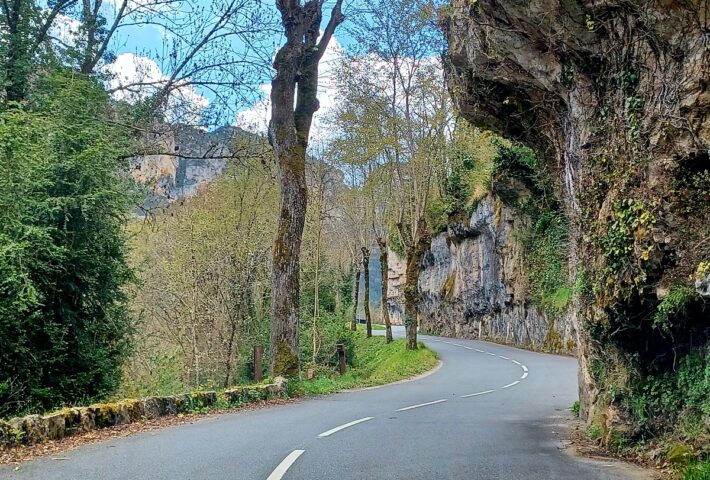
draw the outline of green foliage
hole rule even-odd
[[[531,230],[522,236],[526,252],[525,260],[528,267],[526,271],[532,300],[548,312],[557,313],[564,311],[573,294],[573,289],[569,287],[567,268],[567,244],[568,228],[565,217],[561,213],[553,211],[547,211],[540,214]]]
[[[686,417],[696,415],[710,415],[710,361],[710,355],[706,352],[695,351],[679,359],[676,370],[659,374],[651,374],[638,379],[631,387],[629,391],[623,393],[623,401],[627,408],[633,415],[640,426],[648,433],[654,433],[668,426],[675,426],[677,419],[681,414]]]
[[[317,346],[316,364],[322,366],[335,367],[338,363],[338,359],[336,353],[336,344],[343,343],[346,347],[346,360],[348,355],[352,354],[352,349],[354,334],[349,328],[349,323],[343,316],[332,313],[321,312],[320,318],[318,319]],[[300,353],[303,362],[310,362],[313,356],[312,331],[312,324],[306,317],[301,323]]]
[[[699,460],[690,462],[683,470],[683,480],[706,480],[710,479],[710,459],[703,460]]]
[[[346,349],[351,351],[348,370],[345,375],[339,376],[332,369],[330,373],[324,372],[311,381],[303,380],[289,383],[289,388],[292,394],[299,395],[311,395],[332,393],[346,389],[374,386],[393,382],[411,377],[426,372],[435,366],[438,360],[435,353],[422,345],[416,350],[407,350],[403,339],[396,340],[391,343],[387,344],[384,336],[379,336],[368,338],[361,333],[353,333],[352,342]]]
[[[0,416],[30,409],[44,409],[86,398],[99,397],[116,389],[120,367],[129,350],[133,326],[127,311],[124,287],[133,277],[125,259],[126,247],[123,227],[130,203],[129,185],[119,177],[119,159],[125,152],[125,132],[108,124],[109,106],[107,95],[99,85],[83,77],[59,71],[37,78],[38,86],[28,97],[27,108],[11,108],[0,112],[0,167],[4,173],[0,179],[0,308],[0,396]]]
[[[406,253],[399,234],[395,226],[391,224],[388,228],[388,247],[401,259],[406,258]]]
[[[698,296],[692,288],[679,284],[672,287],[668,294],[667,294],[656,308],[656,312],[652,318],[654,328],[658,329],[665,333],[670,333],[675,322],[679,318],[685,317],[687,314],[688,307]]]
[[[656,219],[645,202],[641,200],[627,199],[614,201],[612,217],[607,225],[606,233],[597,241],[606,261],[607,270],[610,275],[616,275],[629,266],[631,256],[634,251],[634,241],[643,232],[655,224]]]
[[[124,370],[123,390],[127,397],[152,390],[173,393],[198,388],[217,389],[247,380],[252,374],[252,350],[255,345],[268,346],[268,323],[270,250],[275,225],[262,222],[277,208],[277,194],[269,173],[256,156],[229,168],[221,179],[199,194],[179,204],[174,204],[150,221],[136,221],[129,226],[133,233],[131,262],[138,269],[139,283],[131,307],[143,319],[134,351]],[[174,363],[169,365],[164,362],[171,357]],[[323,296],[332,303],[332,297]]]
[[[496,143],[498,153],[493,162],[493,190],[501,197],[504,202],[530,218],[532,227],[519,233],[525,249],[524,258],[530,296],[532,300],[550,314],[558,314],[564,311],[574,292],[568,281],[568,234],[569,228],[567,219],[555,195],[552,180],[541,158],[532,150],[524,146],[506,144],[500,141]]]
[[[576,401],[575,401],[571,408],[571,410],[573,414],[575,417],[579,417],[580,413],[580,401],[578,400]]]

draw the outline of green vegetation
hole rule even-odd
[[[433,368],[437,362],[436,354],[421,344],[417,350],[405,350],[405,341],[400,339],[388,344],[383,336],[367,338],[360,333],[352,333],[351,340],[347,348],[349,358],[348,369],[343,376],[339,376],[334,369],[326,370],[320,370],[318,375],[312,380],[302,380],[291,382],[288,387],[293,395],[315,395],[332,393],[347,389],[366,387],[385,384],[408,378],[425,372]]]
[[[701,423],[701,417],[710,415],[710,354],[706,351],[695,350],[685,356],[678,359],[676,370],[659,374],[652,374],[638,379],[631,387],[630,391],[623,394],[623,401],[645,433],[656,434],[671,427],[681,426],[686,432],[692,434],[686,440],[695,440],[692,435],[694,428],[693,424]]]
[[[441,177],[439,187],[440,193],[429,205],[427,211],[428,222],[435,231],[443,231],[450,223],[467,223],[468,219],[478,203],[490,190],[493,161],[496,154],[495,136],[491,133],[471,126],[463,119],[458,119],[454,133],[453,141],[447,145],[447,174]]]
[[[693,461],[683,469],[683,480],[706,480],[710,479],[710,459],[706,460]]]
[[[531,299],[546,312],[553,315],[563,313],[574,292],[568,280],[568,240],[569,226],[563,210],[556,198],[552,179],[541,158],[530,148],[496,141],[497,154],[493,163],[493,179],[492,190],[499,195],[505,203],[530,219],[531,227],[518,233],[521,237],[525,250],[526,275]]]
[[[387,329],[384,325],[378,324],[373,323],[371,326],[373,331],[383,331]],[[357,326],[357,330],[360,331],[366,331],[366,325],[364,324],[358,324]]]
[[[578,399],[577,401],[575,401],[571,408],[571,410],[574,416],[579,417],[580,413],[580,403]]]
[[[133,323],[128,314],[125,285],[133,278],[126,261],[126,245],[123,227],[132,197],[128,183],[119,177],[120,158],[126,153],[125,132],[107,122],[111,114],[107,93],[93,80],[61,70],[42,72],[24,105],[0,105],[0,167],[4,173],[0,179],[0,328],[0,416],[28,410],[51,408],[66,402],[97,398],[113,391],[118,385],[121,365],[129,351]]]

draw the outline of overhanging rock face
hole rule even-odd
[[[692,287],[694,271],[710,258],[710,209],[707,202],[708,180],[706,173],[710,143],[710,40],[708,2],[701,0],[680,1],[572,0],[454,0],[442,19],[449,46],[445,61],[447,81],[458,111],[471,122],[531,146],[545,156],[548,170],[559,182],[559,194],[571,223],[570,277],[575,278],[583,270],[591,282],[589,294],[575,298],[569,319],[578,334],[580,365],[580,396],[582,416],[594,416],[604,405],[604,387],[593,376],[588,365],[595,358],[613,358],[640,362],[670,358],[682,339],[669,340],[651,329],[647,312],[653,312],[667,290],[679,283]],[[693,334],[696,342],[703,327],[692,320],[678,335]],[[620,227],[614,220],[634,218]],[[622,333],[635,330],[635,337]]]

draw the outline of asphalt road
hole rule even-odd
[[[576,398],[576,360],[569,358],[540,354],[483,342],[427,337],[423,340],[439,354],[443,363],[437,371],[417,380],[373,389],[344,393],[271,408],[208,417],[197,422],[98,443],[67,452],[65,460],[37,459],[16,471],[11,467],[0,467],[0,479],[67,480],[199,480],[203,479],[246,480],[384,479],[587,480],[645,478],[627,466],[573,457],[561,450],[559,431],[571,415],[568,410]]]

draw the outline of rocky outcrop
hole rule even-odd
[[[228,162],[253,151],[251,147],[259,143],[263,149],[264,140],[233,127],[225,127],[210,132],[188,126],[156,127],[156,132],[146,134],[140,141],[141,149],[145,154],[132,159],[130,167],[131,177],[146,188],[146,198],[142,207],[148,211],[154,208],[164,206],[175,201],[192,197],[225,172]]]
[[[447,336],[490,340],[538,350],[573,353],[576,349],[576,333],[564,315],[549,316],[530,301],[520,234],[529,228],[528,219],[503,203],[495,194],[489,194],[478,202],[468,224],[454,226],[436,236],[422,262],[419,283],[420,296],[419,317],[421,331]],[[404,263],[399,260],[390,263],[389,287],[390,291],[390,315],[402,319],[402,286],[404,282]],[[389,258],[397,258],[393,251]]]
[[[404,288],[406,268],[406,262],[393,251],[389,249],[388,258],[388,290],[387,307],[389,311],[391,324],[396,325],[404,325]]]
[[[530,301],[526,281],[523,247],[518,234],[529,228],[527,219],[506,206],[494,194],[489,194],[478,203],[467,225],[451,228],[435,237],[429,251],[423,259],[419,282],[420,293],[419,318],[422,330],[457,337],[488,339],[529,348],[551,351],[574,351],[574,331],[563,315],[556,318],[546,315]]]
[[[76,433],[184,413],[217,406],[220,398],[225,406],[236,406],[287,396],[287,381],[281,377],[277,377],[273,383],[241,386],[226,390],[220,393],[212,391],[197,392],[172,396],[153,397],[137,400],[125,400],[113,403],[95,404],[87,407],[69,408],[47,415],[31,415],[11,419],[6,422],[0,420],[0,448],[41,443],[50,440],[59,440]]]
[[[446,58],[447,80],[457,108],[470,122],[531,146],[545,155],[547,169],[558,182],[558,197],[563,201],[571,224],[570,277],[587,281],[571,304],[570,319],[579,338],[581,414],[591,419],[621,397],[612,393],[615,380],[596,365],[604,365],[614,372],[636,372],[632,383],[642,382],[645,374],[673,374],[677,358],[708,341],[708,309],[698,298],[687,297],[679,308],[661,295],[680,285],[686,291],[694,289],[693,271],[710,257],[709,157],[710,141],[710,31],[708,25],[710,4],[703,0],[678,1],[566,0],[454,0],[442,18],[449,46]],[[614,407],[615,416],[631,415],[626,409]],[[666,322],[658,329],[659,318]]]

